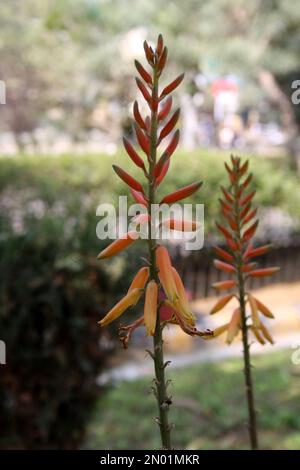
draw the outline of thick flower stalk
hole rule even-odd
[[[138,216],[135,221],[139,225],[145,224],[148,229],[148,264],[137,273],[125,297],[117,303],[99,323],[103,326],[118,318],[144,296],[145,298],[143,314],[131,324],[119,328],[124,347],[126,348],[131,335],[136,328],[144,326],[147,335],[153,336],[154,347],[153,352],[149,352],[154,361],[155,375],[155,385],[154,390],[158,405],[159,416],[156,420],[159,426],[163,448],[171,449],[170,431],[171,427],[168,420],[168,412],[172,397],[168,396],[165,375],[166,364],[163,357],[163,347],[162,330],[167,323],[177,324],[189,335],[206,337],[211,335],[211,331],[201,332],[196,329],[194,316],[190,309],[184,287],[178,273],[172,266],[169,254],[166,248],[158,244],[155,236],[157,227],[155,216],[156,193],[169,169],[171,158],[179,142],[179,130],[174,130],[179,118],[179,108],[172,113],[172,99],[170,95],[184,79],[182,74],[160,91],[159,82],[167,61],[167,49],[164,45],[162,36],[159,35],[155,50],[144,41],[144,51],[150,70],[146,70],[140,62],[134,61],[139,75],[135,80],[150,113],[143,118],[136,100],[133,107],[134,127],[137,142],[142,152],[138,150],[124,137],[124,147],[130,158],[140,170],[145,179],[144,185],[118,166],[113,166],[116,173],[129,187],[134,200],[148,211]],[[112,243],[98,255],[99,260],[115,255],[133,243],[137,237],[137,231],[131,231]],[[202,183],[196,182],[179,189],[163,198],[158,204],[170,204],[181,200],[189,196],[199,189]],[[197,229],[197,224],[192,221],[184,221],[170,219],[162,221],[163,225],[172,230],[192,231]],[[167,137],[170,137],[159,157],[158,149]]]
[[[249,428],[250,440],[252,449],[258,449],[257,431],[250,358],[249,332],[253,334],[253,338],[263,345],[267,341],[273,344],[272,337],[263,321],[263,317],[273,318],[271,311],[250,292],[247,285],[249,280],[253,278],[269,276],[277,272],[280,268],[258,268],[255,259],[269,251],[272,246],[268,245],[257,247],[251,243],[258,225],[257,209],[252,207],[252,201],[255,194],[254,190],[248,190],[253,176],[248,173],[248,161],[242,163],[240,158],[231,156],[231,166],[225,163],[230,182],[228,189],[222,188],[222,199],[220,199],[221,212],[224,220],[224,224],[216,223],[217,227],[225,239],[227,247],[223,249],[219,247],[214,248],[219,259],[214,260],[215,267],[227,273],[230,279],[215,283],[213,287],[219,291],[232,291],[222,296],[211,310],[211,315],[220,312],[234,297],[237,301],[237,306],[233,308],[233,312],[229,322],[215,329],[214,336],[218,336],[227,333],[226,341],[230,345],[241,330],[242,334],[244,361],[244,370],[249,417]]]

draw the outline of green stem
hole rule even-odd
[[[171,449],[170,430],[170,426],[168,420],[168,415],[170,400],[167,393],[167,386],[165,378],[165,366],[163,354],[163,347],[162,328],[160,319],[159,309],[157,312],[157,319],[155,332],[153,340],[154,349],[153,356],[155,372],[156,396],[158,405],[159,415],[158,422],[160,430],[162,445],[164,449]],[[157,111],[151,111],[151,118],[150,145],[149,172],[149,191],[148,195],[149,199],[149,210],[150,216],[156,196],[154,172],[156,161],[157,133]],[[152,224],[150,219],[148,227],[149,232],[148,237],[150,272],[150,278],[154,280],[158,283],[159,282],[156,263],[156,240],[152,235]],[[154,66],[153,73],[153,83],[152,96],[157,97],[158,93],[158,79],[156,66]]]
[[[256,414],[254,400],[253,383],[251,370],[250,351],[248,335],[248,328],[246,312],[245,293],[245,283],[244,274],[242,270],[243,263],[242,252],[242,248],[239,248],[236,254],[237,268],[237,274],[239,290],[239,299],[241,318],[242,339],[243,345],[244,369],[244,373],[248,413],[248,425],[250,441],[252,450],[258,449],[258,443],[256,419]],[[239,189],[237,181],[234,185],[235,197],[235,215],[237,226],[237,240],[240,246],[242,246],[241,227],[240,212],[237,194]]]

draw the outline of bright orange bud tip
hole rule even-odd
[[[212,284],[212,287],[219,290],[228,289],[235,287],[237,283],[235,280],[228,280],[226,281],[222,281]]]
[[[144,288],[149,277],[149,268],[147,267],[142,267],[135,276],[128,290],[128,293],[137,288],[142,289]]]
[[[225,296],[218,300],[214,307],[212,309],[210,313],[210,314],[214,314],[218,312],[228,304],[230,300],[234,297],[234,294],[229,294]]]
[[[272,268],[266,268],[258,269],[254,270],[249,273],[249,276],[254,278],[257,277],[263,277],[272,275],[278,272],[281,269],[278,267],[274,267]]]
[[[214,260],[214,264],[216,268],[222,270],[226,272],[232,273],[235,272],[235,268],[232,265],[219,260]]]
[[[127,247],[135,241],[138,235],[136,231],[132,231],[127,233],[118,239],[113,242],[106,248],[97,256],[97,259],[102,259],[114,256],[115,255]]]
[[[157,310],[158,288],[156,282],[152,279],[147,286],[146,291],[144,309],[144,319],[147,335],[153,336],[155,332],[156,323],[157,317]]]

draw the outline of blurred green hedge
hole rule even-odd
[[[0,367],[0,414],[3,431],[0,446],[4,448],[72,448],[80,444],[94,399],[100,393],[95,384],[96,378],[105,365],[107,355],[112,352],[109,333],[98,328],[97,321],[112,302],[124,292],[137,266],[142,263],[143,245],[139,241],[118,257],[100,262],[94,259],[106,243],[96,238],[96,209],[99,203],[117,203],[119,194],[128,194],[125,186],[111,170],[112,163],[117,163],[137,177],[139,170],[133,168],[123,151],[114,156],[101,155],[25,156],[0,158],[0,338],[7,343],[7,364]],[[197,180],[203,180],[204,184],[200,191],[187,201],[205,204],[205,225],[207,233],[214,230],[214,218],[218,217],[219,185],[227,182],[222,160],[225,154],[198,151],[190,153],[179,153],[172,158],[172,169],[160,190],[161,195]],[[281,163],[250,157],[251,169],[255,175],[254,181],[258,190],[257,201],[264,207],[274,205],[300,219],[300,190],[297,178],[286,171]]]

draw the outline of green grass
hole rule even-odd
[[[230,360],[215,364],[203,364],[173,371],[170,367],[167,374],[172,378],[171,390],[174,400],[170,415],[175,427],[173,431],[173,444],[174,448],[201,449],[248,449],[248,438],[246,426],[246,408],[241,360]],[[151,449],[160,448],[157,425],[153,422],[156,412],[154,397],[150,392],[151,378],[144,378],[138,381],[122,383],[110,388],[98,404],[89,427],[85,447],[92,449]],[[255,367],[254,372],[256,388],[256,405],[258,412],[259,437],[261,448],[272,449],[300,449],[300,391],[299,387],[300,367],[292,364],[290,351],[257,356],[253,360]]]

